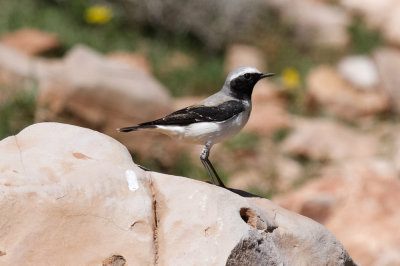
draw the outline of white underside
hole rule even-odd
[[[175,138],[188,142],[200,144],[204,144],[210,141],[213,144],[221,141],[237,133],[244,127],[248,120],[250,113],[250,109],[237,115],[225,121],[219,122],[204,122],[196,123],[186,126],[159,126],[151,130],[163,133]]]

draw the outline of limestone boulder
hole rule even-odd
[[[268,200],[254,197],[241,191],[231,191],[205,183],[186,178],[143,171],[134,164],[127,149],[117,141],[98,132],[78,127],[55,123],[40,123],[27,128],[15,136],[10,136],[0,142],[0,249],[0,264],[9,265],[105,265],[111,264],[144,265],[308,265],[355,265],[338,240],[321,225],[308,218],[286,210]]]
[[[312,70],[307,77],[306,82],[307,88],[307,92],[311,100],[316,102],[324,110],[330,114],[349,120],[356,120],[361,117],[369,116],[381,113],[389,109],[390,105],[387,95],[382,92],[375,86],[367,90],[364,88],[360,88],[354,85],[356,76],[352,76],[353,84],[342,76],[340,74],[337,70],[329,66],[321,66]],[[342,72],[346,72],[346,71],[342,65]]]
[[[273,199],[284,207],[309,217],[323,224],[339,238],[352,257],[361,265],[387,266],[400,264],[400,233],[399,228],[400,214],[398,210],[398,203],[400,199],[400,183],[396,169],[390,161],[376,158],[366,160],[348,161],[344,163],[330,166],[324,169],[319,177],[308,183],[301,189]]]
[[[0,37],[0,41],[1,43],[10,47],[29,56],[39,55],[44,53],[53,51],[60,48],[61,44],[56,34],[54,33],[50,33],[31,28],[25,28],[12,32],[8,33]]]

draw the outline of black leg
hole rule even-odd
[[[219,176],[216,171],[212,164],[209,160],[207,157],[206,162],[209,166],[217,179],[219,183],[219,187],[220,186],[224,188],[226,188]]]
[[[213,185],[214,184],[215,186],[215,180],[214,180],[209,168],[208,164],[207,164],[206,160],[205,160],[201,158],[200,159],[203,165],[207,171],[208,174]]]
[[[217,179],[219,184],[218,185],[225,188],[225,186],[219,177],[215,169],[211,163],[208,158],[209,156],[209,154],[212,144],[211,142],[207,142],[202,151],[200,157],[200,159],[203,165],[206,169],[212,183],[215,184],[215,181],[213,177],[212,172],[216,178]],[[210,170],[211,167],[211,171]]]
[[[147,168],[137,164],[138,167],[145,171],[151,171],[151,170]]]

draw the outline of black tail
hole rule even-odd
[[[151,125],[137,125],[139,126],[135,126],[120,128],[118,128],[117,131],[122,132],[127,132],[136,131],[141,129],[150,128],[154,128],[157,126]]]

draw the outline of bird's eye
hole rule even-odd
[[[250,79],[251,77],[252,76],[248,73],[247,73],[245,74],[244,75],[245,79]]]

